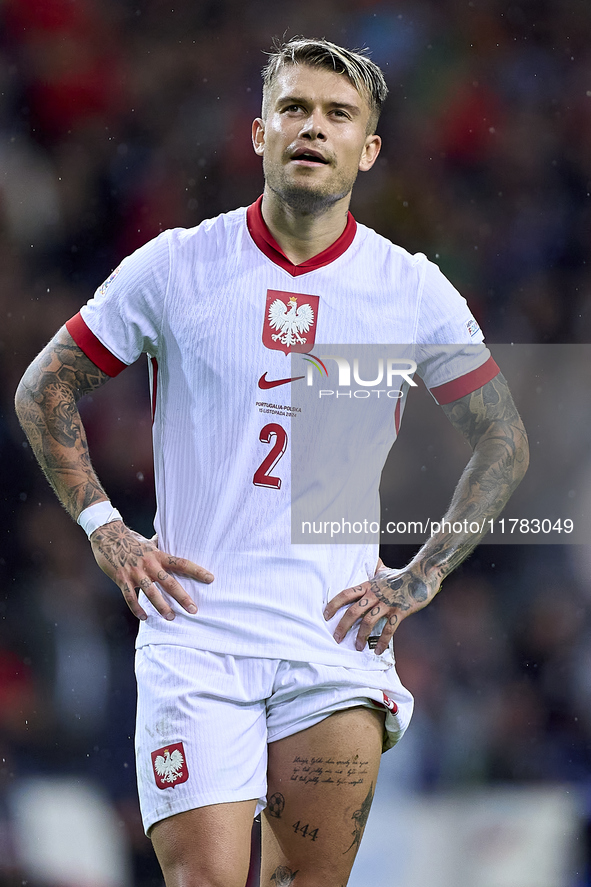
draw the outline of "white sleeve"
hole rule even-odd
[[[425,258],[422,263],[420,303],[415,334],[415,357],[418,373],[439,403],[447,403],[476,389],[492,379],[499,371],[484,343],[483,334],[466,301],[447,279],[436,265]]]
[[[126,365],[133,363],[143,352],[155,357],[158,352],[162,318],[170,279],[170,232],[166,231],[140,248],[124,260],[98,289],[91,300],[81,309],[80,316],[92,334],[117,360]]]

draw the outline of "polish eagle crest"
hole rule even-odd
[[[291,352],[306,353],[312,351],[315,343],[320,297],[316,295],[269,289],[267,291],[263,319],[262,341],[265,349],[282,351],[286,355]]]
[[[158,755],[154,763],[155,769],[158,774],[164,782],[173,783],[178,780],[181,774],[184,762],[184,758],[180,751],[176,749],[171,753],[169,749],[164,749],[164,755]]]
[[[275,299],[269,307],[268,318],[271,328],[278,331],[270,337],[275,342],[279,342],[289,348],[295,345],[305,345],[308,339],[301,335],[309,331],[314,321],[314,310],[309,303],[305,302],[298,307],[297,295],[292,295],[287,305],[280,299]]]

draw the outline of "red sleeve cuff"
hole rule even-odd
[[[101,370],[113,378],[128,366],[114,356],[99,340],[89,328],[83,319],[79,311],[75,316],[66,322],[66,328],[77,345],[92,362]]]
[[[448,404],[476,390],[491,381],[500,371],[498,366],[491,356],[485,363],[476,369],[456,379],[442,385],[430,389],[431,393],[440,405]]]

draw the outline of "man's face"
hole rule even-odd
[[[286,65],[279,73],[267,96],[265,119],[257,118],[253,124],[253,143],[256,153],[262,156],[266,186],[296,211],[313,213],[320,212],[350,194],[359,170],[365,171],[371,168],[379,152],[381,141],[377,135],[366,135],[371,108],[345,76],[320,68],[303,65]]]

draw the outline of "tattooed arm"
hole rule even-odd
[[[17,389],[15,404],[20,422],[41,467],[61,502],[74,520],[87,507],[108,498],[91,464],[85,432],[77,406],[79,398],[103,385],[109,379],[78,347],[64,326],[29,367]],[[136,590],[142,588],[159,613],[167,619],[174,619],[174,612],[157,587],[155,582],[191,614],[197,612],[194,603],[172,573],[185,575],[208,583],[214,578],[209,572],[188,560],[171,556],[159,550],[155,543],[130,530],[122,521],[114,521],[97,529],[91,536],[92,549],[99,566],[120,588],[130,609],[140,619],[146,619],[146,613],[138,602]]]
[[[426,606],[439,590],[443,579],[467,557],[485,534],[489,519],[496,518],[525,474],[528,464],[528,447],[526,433],[503,376],[499,374],[483,387],[442,408],[452,423],[468,440],[474,452],[460,478],[450,505],[443,519],[448,525],[458,521],[466,528],[477,521],[483,532],[438,533],[427,541],[408,565],[402,570],[387,569],[381,562],[373,579],[343,591],[330,601],[325,611],[325,618],[329,619],[344,605],[351,604],[337,626],[334,637],[340,642],[357,620],[363,617],[357,634],[356,648],[362,650],[371,631],[379,619],[386,618],[386,623],[375,650],[377,654],[383,652],[402,619]]]

